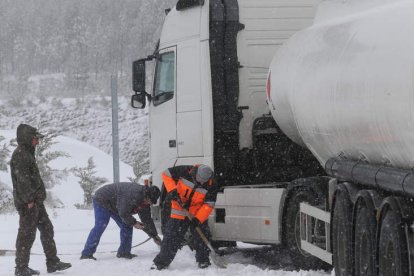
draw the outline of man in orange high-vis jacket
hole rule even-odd
[[[200,268],[205,268],[210,265],[209,254],[209,250],[195,230],[198,226],[208,237],[210,233],[208,227],[207,220],[214,207],[218,190],[218,185],[214,182],[212,169],[208,166],[202,164],[191,166],[179,166],[167,169],[163,172],[162,176],[165,188],[171,198],[171,214],[166,226],[163,240],[161,244],[161,250],[154,260],[154,265],[150,268],[161,270],[167,268],[174,258],[183,241],[185,235],[189,227],[194,239],[194,247],[196,251],[196,260]],[[194,218],[190,220],[187,218],[183,208],[189,212]]]

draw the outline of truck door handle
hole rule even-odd
[[[176,146],[176,140],[169,140],[169,147],[171,148],[175,148]]]

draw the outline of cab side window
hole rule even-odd
[[[159,55],[157,59],[154,82],[153,101],[154,107],[170,100],[174,97],[175,83],[175,52],[167,52]]]

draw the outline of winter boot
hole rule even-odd
[[[80,260],[89,259],[96,260],[94,261],[98,260],[92,255],[82,255],[80,258]]]
[[[167,268],[168,266],[163,265],[159,264],[158,265],[154,263],[153,263],[150,269],[153,270],[162,270]]]
[[[30,270],[31,275],[40,275],[40,271],[32,269],[29,267],[28,268],[29,272]]]
[[[26,267],[24,268],[16,268],[15,271],[15,276],[26,276],[39,275],[40,273],[39,271],[31,269],[32,268]]]
[[[204,269],[210,266],[212,264],[208,261],[204,261],[206,262],[200,262],[199,261],[198,266],[200,269]]]
[[[137,255],[136,254],[126,253],[117,253],[117,258],[121,258],[130,259],[137,257]]]
[[[65,270],[71,267],[71,265],[72,264],[63,262],[59,261],[56,261],[58,262],[48,263],[47,264],[47,272],[49,273],[53,273],[53,272]]]

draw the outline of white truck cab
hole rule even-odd
[[[217,160],[228,158],[231,162],[233,151],[253,149],[254,145],[254,121],[270,114],[266,101],[266,84],[268,69],[273,56],[281,44],[296,32],[310,25],[314,17],[318,0],[254,0],[225,1],[207,0],[205,1],[178,1],[177,6],[170,11],[165,19],[157,51],[150,57],[135,62],[135,76],[143,73],[140,69],[145,69],[145,62],[151,60],[156,62],[152,88],[150,92],[145,91],[145,80],[141,75],[141,82],[135,77],[134,90],[137,94],[146,94],[148,99],[150,124],[150,167],[153,177],[153,183],[161,183],[161,172],[169,167],[182,164],[204,163],[217,168]],[[218,150],[222,151],[224,156],[214,156]],[[222,138],[228,141],[217,141]],[[141,95],[140,100],[145,100]]]
[[[266,99],[267,76],[271,60],[278,48],[295,33],[311,25],[315,16],[318,0],[214,0],[196,1],[180,0],[165,18],[158,47],[153,55],[133,63],[133,89],[136,93],[132,98],[132,106],[143,108],[148,104],[150,140],[150,166],[153,185],[162,185],[161,172],[176,165],[206,164],[214,168],[216,180],[223,189],[218,195],[215,211],[208,220],[214,239],[224,241],[240,241],[264,244],[278,244],[282,242],[283,205],[287,195],[287,181],[313,173],[321,168],[310,153],[291,142],[278,128],[270,114]],[[145,91],[145,63],[155,60],[155,69],[151,91]]]

